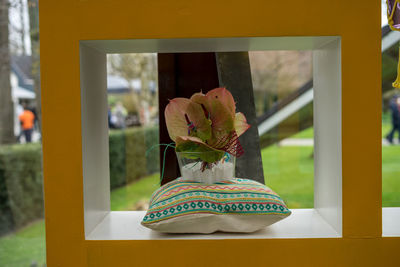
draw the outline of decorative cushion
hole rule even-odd
[[[153,193],[148,211],[143,219],[142,224],[144,226],[157,231],[171,233],[210,233],[218,231],[229,232],[253,232],[263,228],[285,218],[291,214],[291,212],[280,197],[268,187],[262,184],[252,180],[237,178],[212,184],[207,184],[191,181],[184,181],[179,178],[164,185]]]

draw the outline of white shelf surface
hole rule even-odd
[[[293,209],[291,215],[285,219],[261,230],[250,234],[224,233],[219,232],[207,235],[203,234],[165,234],[154,231],[142,226],[140,223],[145,214],[145,211],[111,211],[94,229],[86,238],[86,240],[158,240],[181,239],[267,239],[290,238],[337,238],[342,237],[313,209]]]
[[[398,208],[383,208],[382,211],[382,228],[383,226],[382,232],[382,236],[385,237],[400,237],[400,208],[396,207]]]

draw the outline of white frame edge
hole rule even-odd
[[[83,44],[80,44],[80,75],[81,97],[81,116],[82,138],[83,189],[84,197],[84,214],[85,234],[88,235],[103,219],[110,212],[110,191],[109,158],[107,112],[108,105],[107,102],[107,85],[106,54]]]
[[[247,51],[276,50],[314,50],[314,106],[318,112],[314,112],[315,136],[315,193],[315,210],[320,216],[337,233],[328,235],[332,237],[342,237],[342,215],[341,130],[341,62],[340,37],[334,36],[324,36],[322,37],[265,37],[231,38],[177,39],[116,40],[102,40],[80,41],[80,59],[82,139],[84,206],[85,235],[87,239],[97,239],[93,235],[96,229],[105,223],[110,214],[110,190],[108,144],[106,69],[106,53],[192,52]],[[113,229],[109,229],[111,240]],[[323,105],[316,104],[319,100]],[[330,149],[334,150],[333,156]]]
[[[314,103],[313,101],[314,109],[314,207],[327,222],[342,236],[342,131],[341,74],[341,41],[339,38],[313,51]]]

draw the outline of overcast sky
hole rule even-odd
[[[383,26],[387,24],[387,16],[386,11],[387,13],[386,8],[386,1],[382,1],[381,16],[381,25]]]
[[[21,21],[19,13],[19,1],[11,1],[12,3],[11,8],[10,6],[9,13],[10,24],[9,30],[10,32],[9,37],[11,45],[11,49],[13,50],[17,47],[20,47],[21,41],[21,37],[19,31],[18,33],[18,29],[21,29]],[[26,33],[25,40],[25,45],[27,49],[28,54],[31,54],[30,42],[29,33],[29,20],[27,8],[27,1],[21,1],[23,4],[24,15],[23,22],[25,26]]]

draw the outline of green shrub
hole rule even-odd
[[[150,174],[154,173],[159,172],[160,168],[160,156],[159,158],[160,147],[155,145],[159,144],[159,131],[158,127],[152,127],[150,128],[146,128],[144,129],[145,137],[146,149],[147,153],[146,160],[147,173]]]
[[[43,185],[41,161],[42,156],[41,151],[41,145],[37,143],[29,144],[5,146],[0,147],[0,235],[21,227],[31,222],[36,219],[43,217]],[[149,153],[147,161],[145,154],[148,149],[154,144],[158,144],[158,128],[154,127],[152,128],[135,128],[123,130],[114,130],[110,132],[109,143],[110,173],[110,185],[111,189],[119,187],[153,173],[159,170],[159,148],[154,149]]]
[[[147,173],[145,152],[146,152],[145,136],[143,128],[133,128],[125,131],[125,152],[126,158],[125,156],[126,174],[126,183],[128,184],[146,175]]]
[[[125,140],[125,132],[123,131],[116,130],[110,132],[109,141],[109,150],[110,184],[110,188],[116,188],[126,184],[126,178],[125,180],[126,175]]]
[[[0,180],[4,184],[0,187],[7,192],[1,192],[2,200],[7,198],[3,204],[6,212],[11,212],[12,220],[10,220],[2,226],[0,228],[10,228],[11,225],[16,228],[21,227],[34,220],[43,217],[43,182],[42,175],[41,152],[41,146],[38,144],[30,144],[26,145],[17,145],[2,147],[0,151]]]
[[[159,143],[158,131],[158,127],[151,127],[147,128],[133,128],[122,130],[113,130],[110,132],[109,143],[110,165],[110,186],[112,190],[136,180],[148,174],[151,174],[159,171],[159,148],[157,147],[151,150],[146,157],[145,155],[147,150],[151,148],[151,146]]]
[[[3,234],[13,230],[13,221],[12,214],[10,206],[10,202],[8,196],[7,188],[6,183],[4,170],[5,169],[0,167],[0,236]],[[0,166],[1,164],[1,159],[0,161]]]

